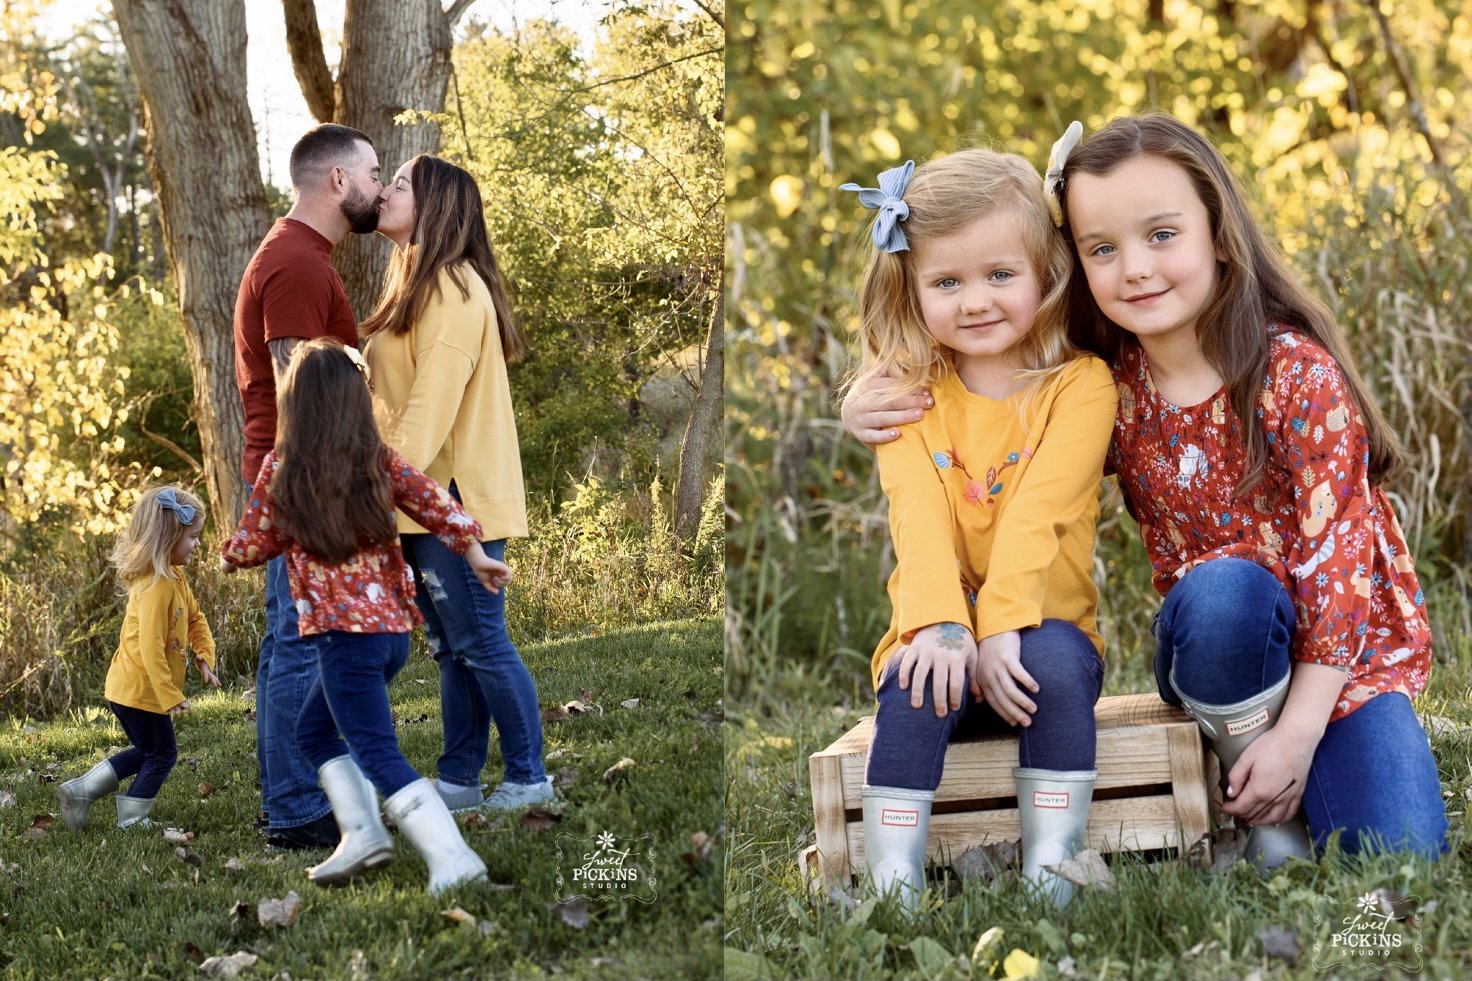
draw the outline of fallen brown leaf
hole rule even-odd
[[[230,872],[240,872],[245,870],[245,865],[237,858],[232,858],[225,861],[224,868]]]
[[[543,725],[567,719],[569,715],[567,709],[561,706],[555,706],[542,709],[541,714]]]
[[[207,798],[216,791],[216,787],[212,784],[206,781],[201,781],[198,785],[198,793],[201,798]]]
[[[13,792],[7,790],[5,791],[0,791],[0,808],[8,808],[14,806],[16,802],[16,798]]]
[[[463,926],[474,928],[477,922],[477,918],[460,907],[451,908],[453,909],[441,911],[440,915]]]
[[[583,700],[574,700],[564,704],[563,708],[571,715],[577,715],[586,714],[596,710],[601,713],[603,709],[595,704],[582,701]]]
[[[242,971],[254,965],[258,959],[256,955],[241,951],[225,957],[219,956],[212,956],[199,965],[200,969],[209,975],[228,979],[238,977]]]
[[[697,831],[690,835],[690,850],[681,854],[681,858],[689,864],[696,865],[707,860],[713,847],[713,839],[709,834],[703,831]]]
[[[519,821],[519,826],[524,829],[536,832],[544,831],[552,827],[563,819],[561,815],[553,813],[539,806],[532,806]]]
[[[178,846],[175,850],[176,855],[185,862],[196,867],[202,867],[204,864],[204,859],[200,856],[190,851],[182,846]]]
[[[969,880],[994,881],[1013,867],[1017,859],[1019,841],[1005,840],[998,842],[970,847],[953,859],[952,866],[963,882]]]
[[[291,926],[297,917],[300,906],[300,897],[293,889],[282,899],[265,899],[258,902],[257,915],[261,926],[267,928]]]
[[[1105,891],[1113,890],[1114,884],[1113,876],[1097,850],[1085,849],[1053,869],[1058,876],[1079,887],[1095,886]]]
[[[620,702],[621,707],[628,709],[632,709],[636,708],[640,705],[641,699],[639,698],[631,698]]]
[[[555,910],[566,924],[576,929],[582,930],[586,928],[590,921],[590,916],[587,903],[583,897],[579,896],[565,902],[550,904],[548,909]]]
[[[171,827],[164,829],[163,834],[164,840],[168,843],[178,845],[186,844],[192,841],[195,837],[194,833]]]
[[[633,759],[627,757],[623,757],[616,763],[603,772],[602,779],[605,782],[611,782],[630,769],[637,765]]]
[[[592,691],[586,688],[579,688],[579,696],[581,700],[591,702],[594,694]]]

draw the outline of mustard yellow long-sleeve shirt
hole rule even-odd
[[[898,563],[887,585],[894,615],[871,661],[876,690],[883,668],[896,649],[922,628],[945,621],[969,625],[977,639],[1041,624],[1042,619],[1061,619],[1079,626],[1103,653],[1096,627],[1097,593],[1091,573],[1100,480],[1118,401],[1108,366],[1089,355],[1071,362],[1033,395],[997,400],[969,392],[953,371],[932,387],[936,405],[919,423],[900,427],[900,438],[876,449],[881,482],[889,503],[889,522]]]
[[[406,334],[396,335],[385,331],[374,335],[365,350],[381,412],[384,439],[414,467],[447,488],[453,479],[465,510],[482,526],[487,540],[527,536],[525,493],[509,384],[496,315],[488,289],[473,269],[464,263],[460,268],[470,292],[465,298],[444,269],[438,275],[438,296],[432,295],[423,314]],[[427,533],[401,512],[397,518],[400,533]]]
[[[215,644],[208,625],[183,575],[183,568],[175,566],[173,579],[156,578],[150,583],[136,586],[129,592],[119,646],[109,666],[104,689],[106,699],[128,707],[162,714],[184,701],[183,686],[191,647],[212,670],[215,664]]]

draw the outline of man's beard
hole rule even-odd
[[[368,196],[354,186],[352,195],[340,204],[340,211],[348,221],[352,232],[360,234],[370,233],[376,230],[379,218],[377,198]]]

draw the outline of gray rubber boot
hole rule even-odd
[[[453,887],[486,877],[486,866],[477,853],[466,844],[453,817],[431,781],[421,777],[384,801],[384,808],[397,824],[400,830],[425,860],[430,872],[428,891],[435,896]]]
[[[903,909],[911,913],[916,912],[924,885],[924,868],[929,820],[935,791],[865,785],[862,790],[863,821],[865,860],[870,882],[879,895],[898,890]]]
[[[136,826],[145,828],[153,826],[148,816],[156,798],[136,798],[124,796],[120,794],[114,797],[117,809],[117,828],[126,828]]]
[[[1276,724],[1288,694],[1289,676],[1258,695],[1231,705],[1210,705],[1196,701],[1180,693],[1172,671],[1171,682],[1182,702],[1183,708],[1197,723],[1219,760],[1221,788],[1225,791],[1230,771],[1247,747]],[[1248,827],[1244,856],[1261,871],[1277,868],[1291,857],[1313,858],[1315,853],[1301,812],[1279,825],[1258,825]]]
[[[1074,893],[1074,885],[1049,870],[1069,860],[1083,848],[1097,771],[1060,771],[1020,767],[1013,770],[1021,828],[1022,858],[1022,876],[1059,909],[1067,905]]]
[[[63,783],[57,788],[61,815],[67,827],[74,832],[85,828],[89,807],[98,799],[118,789],[119,780],[109,761],[105,760],[92,767],[86,774]]]
[[[344,885],[370,871],[392,862],[394,851],[393,842],[380,817],[377,796],[372,785],[350,756],[344,755],[322,765],[318,771],[319,781],[332,807],[332,812],[341,836],[338,846],[327,860],[308,869],[309,879],[315,884],[328,887]]]

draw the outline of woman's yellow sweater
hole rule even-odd
[[[464,298],[446,268],[438,276],[438,295],[432,294],[423,314],[404,335],[381,331],[371,338],[366,349],[385,440],[413,466],[447,488],[452,481],[466,511],[481,524],[487,541],[527,535],[525,493],[509,384],[495,311],[486,285],[467,263],[459,267],[470,293]],[[427,533],[400,511],[397,518],[400,533]]]
[[[871,661],[876,691],[884,665],[921,628],[949,621],[969,626],[976,639],[1038,625],[1047,617],[1077,624],[1103,653],[1096,627],[1097,592],[1091,576],[1100,480],[1118,401],[1109,370],[1101,360],[1087,355],[1068,364],[1032,395],[996,400],[969,392],[953,371],[931,388],[937,405],[916,424],[899,427],[900,438],[876,448],[880,477],[889,505],[889,520],[897,565],[887,584],[894,616]]]
[[[148,583],[136,586],[129,592],[119,646],[109,666],[104,691],[107,700],[136,709],[162,714],[184,701],[183,686],[191,647],[212,670],[215,664],[215,644],[208,625],[183,575],[183,568],[175,566],[173,579],[157,577]]]

